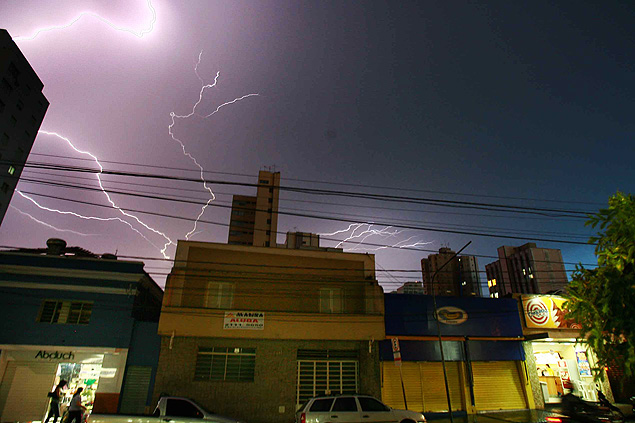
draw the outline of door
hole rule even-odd
[[[358,360],[298,360],[297,391],[297,405],[299,406],[311,398],[320,395],[353,394],[358,391]]]
[[[152,371],[152,367],[148,366],[129,366],[127,370],[123,388],[120,409],[120,414],[143,414],[145,410]]]
[[[474,383],[474,390],[475,406],[478,411],[525,409],[528,408],[524,388],[520,376],[517,362],[513,361],[500,361],[498,362],[472,362],[472,367]]]
[[[55,379],[55,373],[58,363],[21,363],[12,361],[8,363],[3,382],[10,385],[1,415],[1,421],[40,421],[46,413],[49,399],[47,395],[52,389]]]
[[[337,397],[331,409],[330,415],[327,416],[326,422],[337,423],[357,423],[361,421],[360,414],[355,397]]]
[[[371,397],[357,397],[360,409],[361,421],[363,423],[385,423],[396,422],[396,420],[391,409],[376,399]]]

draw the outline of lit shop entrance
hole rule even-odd
[[[544,341],[533,341],[532,346],[536,363],[536,369],[540,383],[543,397],[546,403],[560,403],[562,396],[572,392],[589,401],[597,401],[596,387],[590,370],[594,365],[594,358],[587,345],[576,343],[572,340],[555,340],[548,338]]]
[[[60,410],[63,414],[73,394],[79,387],[83,387],[82,402],[91,411],[97,396],[110,395],[104,393],[115,389],[120,390],[122,374],[127,354],[125,352],[117,353],[82,351],[79,346],[77,349],[42,347],[44,349],[3,349],[0,358],[0,373],[2,377],[0,384],[0,421],[25,421],[38,422],[44,419],[48,411],[49,399],[46,395],[63,379],[69,383],[62,391]]]

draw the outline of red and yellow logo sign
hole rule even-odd
[[[522,295],[522,302],[526,326],[528,328],[557,329],[580,329],[580,325],[569,319],[565,319],[566,310],[562,307],[566,300],[565,298],[554,296],[534,296]]]

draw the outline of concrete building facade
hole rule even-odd
[[[438,254],[430,254],[428,257],[421,260],[422,276],[426,295],[432,295],[433,291],[435,295],[459,296],[480,296],[480,282],[477,257],[471,256],[461,256],[453,257],[456,253],[449,248],[444,247],[439,249]]]
[[[279,196],[280,176],[279,172],[260,171],[258,178],[257,196],[233,195],[228,244],[237,245],[249,245],[265,247],[275,247],[277,240],[277,229]]]
[[[164,392],[189,397],[220,414],[251,422],[291,422],[298,407],[309,398],[324,393],[363,393],[379,396],[381,391],[377,342],[384,338],[383,307],[383,292],[376,279],[373,256],[307,248],[274,248],[181,241],[177,245],[176,263],[167,280],[159,330],[162,340],[155,397]]]
[[[0,251],[0,317],[2,324],[0,331],[0,421],[42,421],[48,406],[47,394],[62,378],[70,383],[61,402],[67,404],[75,388],[84,387],[83,401],[94,412],[144,413],[149,410],[160,345],[157,329],[163,292],[143,269],[143,262],[117,260],[113,254],[96,255],[79,247],[67,247],[63,240],[49,239],[47,248]]]
[[[486,271],[490,297],[497,298],[515,293],[536,294],[556,293],[567,287],[568,281],[560,249],[538,248],[535,243],[528,243],[518,247],[502,246],[498,248],[499,260],[486,265]]]
[[[38,131],[44,118],[49,102],[42,93],[43,84],[38,77],[7,31],[0,28],[0,223],[2,222]]]

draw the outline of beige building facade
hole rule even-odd
[[[165,393],[190,397],[215,412],[250,422],[292,422],[296,408],[309,398],[324,393],[349,393],[358,392],[379,396],[381,391],[377,342],[385,337],[383,310],[383,292],[375,277],[374,256],[312,249],[275,248],[179,241],[175,265],[167,281],[159,329],[162,342],[155,396]]]

